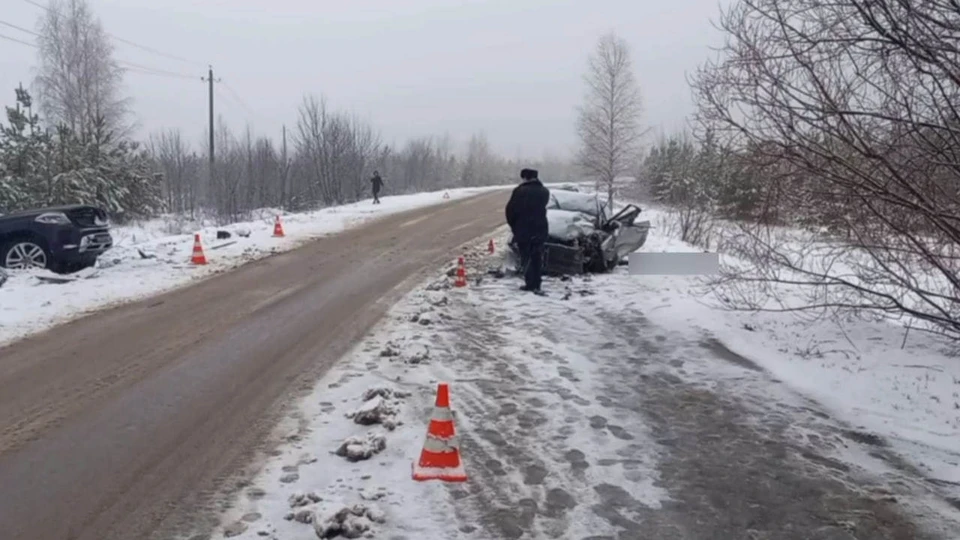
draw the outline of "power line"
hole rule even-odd
[[[0,20],[0,24],[26,33],[30,34],[36,37],[40,37],[40,34],[28,29],[15,25],[11,23]]]
[[[30,0],[23,0],[26,2],[42,9],[49,10],[49,8],[43,5],[37,3]]]
[[[106,33],[116,40],[123,43],[153,54],[177,61],[187,63],[196,66],[203,66],[203,64],[198,62],[189,60],[181,57],[163,52],[119,37],[114,34],[108,32]],[[49,7],[30,0],[24,0],[25,2],[48,12],[55,11]]]
[[[150,74],[190,80],[199,80],[203,77],[192,76],[187,74],[165,70],[121,60],[117,63],[126,69],[135,70],[141,72],[146,72]]]
[[[117,61],[118,64],[127,71],[134,73],[147,74],[152,75],[191,80],[197,80],[197,77],[160,69],[124,61]],[[11,41],[34,48],[38,48],[37,44],[0,34],[0,39]]]
[[[183,79],[194,81],[201,80],[197,77],[192,77],[184,75],[161,71],[139,68],[131,66],[122,66],[125,72],[137,74],[141,74],[157,76],[170,78]]]
[[[122,67],[131,72],[145,74],[192,80],[197,80],[198,77],[166,70],[143,65],[121,60],[116,61]],[[31,47],[38,48],[38,45],[29,42],[3,35],[0,35],[0,39],[4,39]],[[26,32],[39,37],[39,34],[4,21],[0,20],[0,24]]]
[[[221,81],[222,86],[229,92],[234,100],[240,104],[240,106],[253,116],[259,118],[263,118],[254,110],[240,97],[239,93],[230,86],[225,82]]]
[[[0,39],[2,39],[22,44],[30,47],[37,48],[37,45],[24,41],[18,39],[3,35],[0,35]]]
[[[203,64],[185,59],[177,56],[164,53],[135,43],[121,38],[111,34],[112,37],[118,41],[148,52],[170,59],[190,64],[196,66],[202,66]]]
[[[242,104],[241,104],[233,97],[227,94],[223,93],[218,89],[215,89],[215,94],[221,101],[226,102],[231,104],[228,110],[233,110],[237,112],[235,108],[236,105],[240,105],[240,107],[245,109]]]

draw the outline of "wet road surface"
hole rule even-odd
[[[266,438],[291,391],[309,386],[384,314],[385,310],[420,278],[422,271],[457,256],[456,247],[502,225],[504,193],[494,193],[387,217],[185,288],[84,318],[0,349],[0,535],[4,540],[169,538],[214,523],[215,503]]]

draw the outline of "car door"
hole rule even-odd
[[[640,208],[634,205],[628,205],[617,213],[609,220],[604,228],[610,232],[610,236],[604,243],[604,252],[610,267],[614,266],[621,260],[639,249],[645,244],[651,225],[650,221],[635,222],[641,212]]]

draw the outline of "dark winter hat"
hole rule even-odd
[[[532,169],[526,168],[521,171],[521,178],[525,180],[534,179],[538,179],[538,171]]]

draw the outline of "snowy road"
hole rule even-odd
[[[236,488],[228,482],[259,446],[274,422],[277,404],[292,391],[309,388],[412,284],[410,278],[454,255],[458,246],[500,225],[504,195],[495,193],[388,217],[183,289],[81,319],[0,349],[0,534],[5,540],[169,538],[181,530],[205,527],[205,513],[221,491]]]
[[[478,254],[469,275],[484,278],[466,290],[449,289],[449,277],[428,283],[393,310],[390,317],[317,385],[274,435],[285,443],[269,457],[225,513],[220,534],[242,540],[336,538],[341,517],[356,534],[368,529],[375,538],[623,540],[627,539],[717,540],[954,540],[960,537],[960,512],[882,440],[859,431],[795,391],[751,360],[732,352],[717,335],[696,324],[696,304],[682,301],[684,281],[617,275],[545,283],[546,299],[518,293],[519,280],[482,275],[498,258]],[[416,483],[410,477],[410,465],[419,455],[437,381],[449,381],[469,481],[464,484]],[[356,411],[381,410],[384,426],[354,421]],[[342,442],[354,440],[361,453],[353,461],[334,454]],[[393,389],[391,400],[370,396]]]

